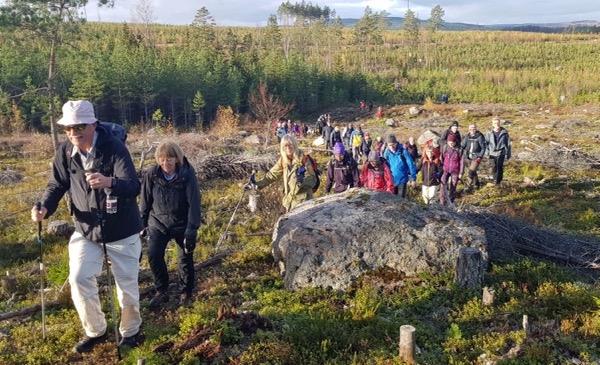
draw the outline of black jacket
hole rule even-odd
[[[486,149],[486,143],[484,135],[480,131],[476,131],[474,137],[469,133],[466,135],[461,147],[462,151],[462,155],[466,158],[473,160],[484,156]]]
[[[140,191],[140,183],[131,156],[123,143],[112,135],[109,130],[99,124],[96,129],[98,135],[95,146],[96,154],[93,163],[93,170],[116,179],[115,184],[111,189],[90,189],[85,177],[85,173],[79,154],[71,157],[73,146],[68,140],[61,143],[56,152],[52,166],[52,173],[44,192],[41,203],[48,210],[46,218],[56,211],[59,201],[67,191],[71,191],[71,210],[75,220],[75,229],[89,240],[102,243],[102,231],[98,217],[103,216],[105,220],[104,227],[104,242],[113,242],[130,236],[141,231],[142,227],[136,197]],[[117,214],[105,214],[106,196],[107,191],[118,198]]]
[[[427,160],[423,161],[421,158],[417,163],[417,171],[420,171],[422,176],[422,185],[429,187],[431,186],[435,186],[440,184],[440,178],[443,172],[442,164],[438,159],[437,162]]]
[[[171,181],[166,180],[159,165],[154,165],[147,170],[142,185],[140,203],[140,211],[144,227],[152,226],[163,233],[177,237],[188,236],[195,236],[200,225],[200,194],[194,169],[185,157],[183,163],[179,168],[177,177]]]
[[[337,142],[342,142],[341,133],[341,132],[333,130],[331,133],[330,139],[330,143],[333,147]]]

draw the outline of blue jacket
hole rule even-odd
[[[399,143],[397,144],[396,152],[393,152],[387,147],[382,157],[386,160],[392,174],[394,186],[408,182],[409,174],[413,181],[416,181],[416,167],[408,151]]]

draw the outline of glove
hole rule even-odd
[[[297,176],[300,177],[298,176],[303,176],[306,171],[306,167],[303,165],[301,166],[300,167],[297,172]]]
[[[475,160],[476,163],[480,163],[482,159],[481,157],[477,157]]]
[[[184,239],[183,246],[184,244],[184,252],[187,254],[191,253],[194,251],[196,244],[196,237],[194,236],[186,236]]]

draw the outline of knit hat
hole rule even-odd
[[[395,135],[389,135],[387,138],[387,143],[397,143],[397,139],[396,139]]]
[[[456,140],[456,138],[455,134],[451,133],[447,136],[447,142],[455,142]]]
[[[453,121],[451,125],[451,127],[454,126],[458,127],[459,126],[458,121]]]
[[[343,144],[340,142],[336,142],[333,148],[333,153],[336,154],[344,154],[345,152],[345,150]]]
[[[368,156],[368,160],[369,162],[373,161],[376,162],[380,162],[380,158],[379,154],[376,150],[372,150],[369,154]]]
[[[57,124],[62,125],[93,124],[97,121],[92,104],[86,100],[78,100],[76,101],[69,101],[64,104],[62,108],[63,113],[63,117],[57,121]]]

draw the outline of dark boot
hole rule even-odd
[[[157,292],[154,297],[150,300],[149,305],[150,309],[155,309],[159,308],[161,304],[167,303],[169,300],[169,296],[167,292]]]
[[[473,179],[471,177],[467,177],[465,184],[465,189],[463,190],[467,193],[470,193],[473,189]]]
[[[97,337],[90,337],[85,335],[83,339],[76,344],[74,346],[72,350],[78,353],[90,352],[96,345],[107,340],[108,338],[108,331],[105,331],[105,333]]]
[[[475,176],[474,181],[475,190],[476,189],[480,189],[481,186],[480,183],[478,176]]]
[[[143,343],[144,341],[144,336],[141,331],[140,329],[136,334],[131,336],[125,337],[122,338],[118,345],[119,347],[126,346],[133,348],[137,347]]]

